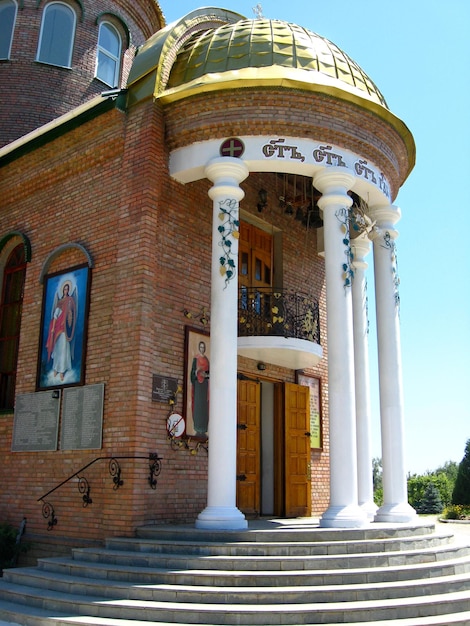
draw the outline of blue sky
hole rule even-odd
[[[435,469],[449,460],[459,462],[463,457],[466,440],[470,438],[470,271],[470,227],[465,222],[470,200],[469,186],[470,180],[470,4],[469,0],[396,0],[389,2],[338,0],[331,2],[308,0],[264,0],[261,4],[264,17],[296,23],[330,39],[356,61],[377,85],[385,97],[391,111],[405,122],[414,136],[417,149],[417,164],[395,200],[403,213],[397,227],[401,235],[397,239],[401,305],[401,326],[405,411],[406,469],[413,474]],[[371,315],[371,368],[373,423],[373,456],[381,456],[380,430],[375,350],[375,322]],[[168,23],[207,3],[188,0],[159,0]],[[254,17],[255,0],[226,0],[212,5],[236,11],[248,18]],[[369,286],[374,281],[369,270]]]

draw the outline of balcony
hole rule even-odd
[[[241,287],[239,291],[238,310],[238,355],[259,361],[292,369],[304,369],[315,366],[323,356],[320,341],[319,306],[317,301],[310,295],[280,289],[252,287]]]

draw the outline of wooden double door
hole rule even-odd
[[[286,517],[297,517],[311,515],[311,492],[309,410],[309,391],[307,387],[286,383],[272,383],[247,379],[238,380],[237,466],[237,507],[248,517],[263,515],[272,515]]]

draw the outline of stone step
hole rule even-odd
[[[280,530],[272,546],[265,531],[272,532],[274,523],[250,524],[250,530],[243,533],[203,531],[188,535],[185,528],[145,529],[134,539],[110,539],[105,548],[73,549],[72,558],[48,558],[39,560],[38,567],[6,570],[0,582],[0,618],[25,626],[92,626],[187,625],[191,624],[257,626],[299,626],[303,624],[349,624],[395,626],[439,626],[457,624],[470,626],[470,548],[467,541],[453,541],[449,535],[433,533],[425,525],[413,530],[384,525],[350,531],[323,529],[296,520],[279,522]]]
[[[150,538],[158,540],[180,540],[184,538],[204,543],[217,542],[221,543],[234,542],[242,543],[247,542],[284,543],[299,542],[355,541],[403,537],[417,537],[434,533],[435,527],[434,522],[421,520],[413,524],[392,524],[378,523],[362,528],[343,529],[335,528],[320,528],[317,521],[309,518],[288,520],[284,519],[250,520],[248,530],[216,530],[198,529],[191,525],[161,525],[153,524],[140,527],[136,529],[136,536],[140,538]]]
[[[457,612],[470,611],[470,600],[468,591],[423,596],[403,599],[368,600],[359,602],[333,602],[327,603],[305,602],[301,604],[263,604],[249,605],[197,603],[165,602],[121,599],[97,598],[90,599],[81,595],[65,594],[43,589],[41,594],[34,596],[34,588],[2,582],[0,589],[4,601],[6,592],[10,603],[23,603],[41,609],[47,606],[52,623],[56,624],[55,612],[64,615],[85,615],[91,618],[87,623],[93,623],[94,618],[137,620],[155,623],[166,622],[173,624],[217,624],[253,626],[271,624],[291,625],[296,624],[354,623],[384,620],[391,616],[403,618],[434,616],[446,614],[450,611]]]
[[[19,607],[15,604],[0,599],[0,615],[4,618],[12,621],[0,621],[0,626],[52,626],[149,626],[149,622],[144,620],[95,617],[76,615],[72,616],[50,611],[36,607]],[[392,618],[385,621],[369,621],[355,622],[363,626],[470,626],[470,611],[464,611],[433,616],[406,618]],[[174,626],[174,622],[162,621],[153,621],[152,626]],[[300,626],[306,623],[302,621],[292,622],[288,625],[277,621],[276,626]],[[193,626],[194,622],[185,622],[179,621],[177,626]],[[337,626],[337,622],[321,622],[323,626]],[[22,612],[18,614],[18,607]]]
[[[189,539],[209,543],[225,542],[235,541],[239,543],[248,542],[276,543],[301,541],[305,542],[318,541],[360,541],[366,539],[380,539],[402,537],[417,537],[435,533],[435,522],[419,520],[416,524],[389,524],[376,522],[372,525],[361,528],[320,528],[317,520],[309,518],[300,519],[250,520],[248,530],[211,530],[195,527],[189,524],[168,525],[164,524],[150,524],[136,528],[136,536],[162,540],[168,540]]]
[[[8,570],[5,576],[6,582],[36,589],[36,594],[41,594],[41,588],[62,593],[79,593],[86,596],[98,596],[115,599],[125,599],[151,601],[223,604],[272,604],[276,603],[291,604],[306,602],[347,602],[396,598],[406,598],[415,595],[433,595],[470,589],[470,566],[469,571],[463,574],[434,577],[421,582],[418,588],[415,580],[348,584],[327,584],[296,586],[231,586],[212,586],[156,583],[152,584],[139,584],[114,580],[75,576],[33,568],[24,568]]]
[[[202,555],[140,552],[123,550],[112,550],[104,548],[81,548],[73,550],[73,559],[79,561],[106,563],[113,565],[128,565],[152,568],[185,570],[190,569],[201,569],[257,572],[262,571],[283,571],[354,568],[395,567],[415,563],[427,563],[470,555],[470,547],[451,544],[436,547],[388,552],[372,552],[368,553],[295,556],[238,556]]]
[[[132,581],[139,584],[176,584],[181,580],[187,585],[217,586],[279,586],[333,584],[350,584],[384,582],[390,582],[396,580],[417,580],[425,578],[465,573],[470,571],[470,558],[466,549],[465,554],[456,558],[441,559],[430,562],[409,563],[391,568],[387,565],[378,567],[304,570],[262,571],[246,570],[242,571],[230,570],[193,569],[181,570],[158,568],[150,568],[144,565],[136,566],[128,563],[122,564],[72,559],[64,557],[42,559],[38,560],[38,568],[46,571],[58,573],[63,576],[73,576],[122,581]]]
[[[451,544],[454,536],[450,533],[437,535],[433,533],[409,537],[396,537],[354,540],[338,539],[334,541],[324,540],[315,537],[315,541],[293,541],[287,542],[249,541],[205,542],[201,540],[176,538],[170,539],[163,539],[132,537],[114,537],[106,540],[106,549],[154,553],[169,554],[215,555],[238,556],[248,555],[253,556],[294,556],[354,554],[373,552],[392,552],[406,550],[417,550]]]

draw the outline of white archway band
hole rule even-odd
[[[400,209],[390,204],[390,187],[383,174],[372,165],[351,152],[305,140],[288,138],[244,137],[237,143],[240,156],[230,156],[231,143],[222,145],[229,149],[229,156],[221,156],[221,141],[208,141],[176,150],[170,157],[170,176],[184,183],[207,177],[214,184],[208,193],[213,202],[211,297],[211,396],[208,438],[218,443],[209,449],[207,506],[198,517],[195,525],[200,528],[244,529],[248,522],[236,506],[237,373],[237,276],[236,267],[238,258],[238,237],[231,235],[239,218],[239,202],[245,195],[239,184],[253,171],[285,172],[311,176],[313,186],[323,194],[318,202],[323,215],[324,233],[328,355],[330,452],[330,503],[320,520],[320,526],[341,528],[362,527],[372,522],[412,522],[417,514],[407,501],[407,486],[404,459],[404,420],[398,298],[395,253],[396,223],[400,217]],[[373,242],[377,328],[384,503],[379,509],[373,504],[369,374],[365,285],[366,256],[370,248],[370,238]],[[348,242],[338,216],[352,205],[351,190],[368,200],[368,216],[375,224],[372,231]],[[345,257],[351,250],[354,279],[347,289],[341,270]]]

